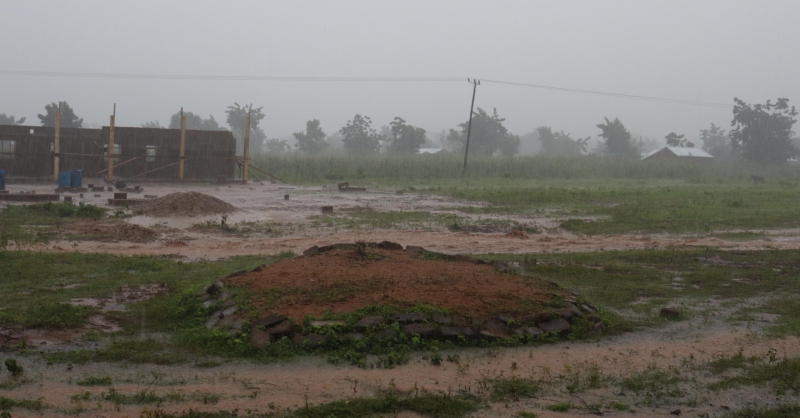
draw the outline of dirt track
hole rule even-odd
[[[218,404],[205,404],[199,401],[161,404],[162,410],[176,412],[191,408],[201,411],[232,410],[270,412],[269,403],[280,409],[303,407],[306,395],[310,403],[317,404],[360,396],[370,396],[394,383],[398,389],[451,393],[467,387],[473,393],[481,393],[480,379],[487,377],[512,374],[512,364],[516,362],[516,377],[554,378],[596,363],[604,374],[618,377],[655,367],[661,369],[673,367],[689,370],[683,362],[691,356],[694,365],[725,355],[734,355],[742,348],[744,355],[764,356],[772,347],[779,358],[800,356],[800,340],[794,337],[778,340],[765,340],[744,328],[720,330],[713,326],[700,326],[699,320],[688,323],[677,323],[666,328],[635,333],[595,342],[563,343],[535,348],[502,349],[494,352],[477,349],[462,350],[460,365],[448,362],[436,367],[419,358],[404,366],[388,370],[383,369],[367,370],[327,365],[322,359],[307,359],[286,364],[258,365],[247,363],[226,365],[210,369],[200,369],[182,366],[137,366],[97,363],[69,368],[63,365],[47,366],[43,363],[23,363],[34,377],[32,382],[8,394],[18,399],[41,399],[47,404],[66,409],[82,406],[88,409],[82,416],[124,417],[138,416],[143,409],[153,409],[157,406],[122,405],[118,411],[108,402],[98,406],[96,401],[76,401],[69,398],[87,390],[96,395],[108,387],[81,387],[68,383],[89,376],[111,375],[120,394],[133,394],[151,380],[152,372],[163,373],[163,385],[156,389],[156,395],[210,393],[222,395]],[[587,416],[586,409],[575,409],[566,414],[543,410],[543,406],[558,402],[580,403],[578,399],[555,385],[539,396],[517,402],[491,404],[491,408],[471,416],[479,417],[513,417],[519,410],[533,411],[540,417]],[[686,417],[708,411],[713,417],[722,412],[722,405],[735,409],[743,407],[753,400],[755,394],[744,390],[712,392],[700,387],[694,395],[704,401],[694,407],[680,406]],[[618,401],[633,404],[632,394],[620,396],[618,387],[612,385],[607,388],[581,393],[580,398],[591,404]],[[636,417],[667,417],[675,407],[637,407]],[[629,412],[608,410],[604,416],[632,416]],[[54,411],[45,410],[41,416],[60,416]],[[18,410],[13,416],[25,416],[24,411]]]

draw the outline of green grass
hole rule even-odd
[[[75,298],[109,298],[123,285],[132,286],[157,283],[165,283],[169,290],[169,296],[131,304],[129,313],[116,316],[125,325],[132,327],[135,323],[139,330],[144,326],[145,331],[159,331],[173,329],[193,320],[192,315],[201,315],[197,305],[181,305],[176,303],[186,292],[197,291],[209,283],[238,270],[249,269],[287,255],[277,257],[257,256],[234,257],[216,262],[183,263],[164,258],[119,256],[104,254],[58,253],[40,253],[16,251],[0,252],[0,296],[0,324],[14,324],[29,327],[46,327],[61,328],[78,326],[95,308],[73,306],[66,303]]]
[[[76,384],[82,386],[109,386],[112,384],[112,380],[110,376],[100,376],[102,377],[95,376],[91,376],[76,381]]]
[[[358,398],[333,402],[325,404],[302,407],[292,412],[289,416],[293,418],[326,418],[330,417],[347,418],[368,417],[383,414],[394,414],[405,411],[414,412],[421,415],[436,418],[456,418],[463,417],[478,410],[480,404],[476,399],[469,397],[441,395],[437,394],[424,394],[416,396],[388,393],[376,398]]]
[[[105,209],[92,205],[65,203],[49,203],[26,205],[11,205],[0,211],[0,252],[5,251],[12,243],[19,247],[34,246],[47,243],[50,237],[55,235],[57,230],[67,218],[76,218],[99,219],[105,215]]]
[[[800,416],[800,405],[792,404],[788,404],[775,407],[749,407],[736,411],[726,412],[721,418],[752,418],[756,417],[761,418],[794,418]]]
[[[750,230],[799,227],[800,221],[793,210],[800,202],[800,167],[790,165],[766,167],[737,162],[719,162],[706,166],[677,161],[644,161],[591,157],[566,158],[522,157],[512,159],[496,158],[473,158],[465,176],[461,176],[459,157],[442,155],[403,157],[377,156],[358,158],[341,155],[309,156],[299,154],[273,155],[254,156],[254,164],[264,164],[279,176],[301,184],[335,183],[339,181],[351,181],[372,189],[405,189],[409,192],[448,196],[469,201],[483,202],[489,206],[471,208],[453,207],[469,213],[514,214],[555,217],[563,220],[562,227],[573,232],[587,234],[632,233],[724,233],[730,230]],[[768,184],[755,184],[748,178],[754,174],[765,176]],[[739,234],[726,237],[732,239],[755,239],[756,235]]]
[[[47,407],[39,400],[18,400],[10,398],[0,396],[0,411],[4,411],[9,410],[13,408],[19,408],[37,412],[41,411]]]
[[[252,165],[268,169],[273,174],[291,182],[329,182],[350,181],[353,186],[374,182],[410,182],[423,183],[427,181],[490,178],[506,180],[525,179],[569,179],[592,178],[608,180],[624,178],[643,179],[666,179],[703,180],[723,178],[749,179],[750,175],[761,175],[767,178],[767,184],[782,182],[790,185],[797,182],[799,168],[791,165],[773,166],[768,167],[737,161],[715,161],[709,165],[697,164],[691,161],[664,160],[654,161],[641,161],[637,159],[604,158],[595,156],[563,157],[522,156],[513,158],[485,157],[470,155],[467,171],[462,173],[463,153],[449,153],[406,156],[370,155],[348,155],[341,153],[310,155],[299,153],[276,154],[260,153],[252,155]]]
[[[727,376],[711,384],[710,388],[716,390],[742,386],[768,386],[778,395],[784,395],[788,393],[796,395],[800,392],[800,358],[790,358],[778,360],[772,357],[767,360],[760,358],[735,358],[731,359],[732,364],[726,365],[729,369],[734,368],[739,369],[738,373],[732,376]],[[711,363],[712,368],[722,369],[719,363]]]
[[[570,402],[561,402],[563,403],[559,403],[548,405],[544,408],[547,410],[557,412],[567,412],[574,407],[573,406]]]
[[[686,393],[681,387],[681,383],[685,380],[676,369],[666,370],[649,369],[644,371],[632,374],[626,377],[620,381],[620,387],[624,390],[631,391],[642,398],[645,405],[652,406],[657,406],[672,403],[674,399],[683,397]]]
[[[582,296],[602,307],[626,314],[627,321],[613,314],[604,317],[612,328],[626,329],[630,325],[651,325],[665,322],[658,315],[659,309],[678,299],[685,301],[704,301],[712,297],[732,301],[739,301],[758,295],[793,295],[797,288],[797,267],[800,263],[800,251],[792,250],[730,251],[709,249],[661,249],[655,250],[611,251],[585,253],[487,254],[478,257],[519,262],[522,274],[552,281],[565,288],[578,291]],[[778,300],[767,312],[786,313],[777,326],[789,331],[800,330],[800,320],[796,319],[800,309],[790,296]],[[682,315],[692,316],[690,310],[682,309]],[[680,282],[673,281],[680,276]]]
[[[542,383],[531,378],[513,377],[496,377],[492,378],[483,378],[478,381],[479,385],[489,393],[489,399],[492,401],[518,401],[521,399],[532,398],[542,391]]]

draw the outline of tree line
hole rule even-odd
[[[793,141],[797,112],[787,98],[780,98],[774,103],[770,100],[763,104],[749,104],[735,97],[730,132],[712,123],[709,129],[702,129],[699,135],[703,150],[718,158],[741,159],[764,164],[783,163],[799,154]],[[370,116],[357,114],[335,133],[345,152],[360,155],[384,152],[395,155],[416,155],[427,140],[427,130],[412,125],[400,117],[395,117],[389,124],[378,129],[374,128]],[[509,132],[495,108],[491,114],[479,107],[473,114],[471,128],[469,122],[464,122],[440,136],[443,144],[451,152],[463,152],[468,134],[470,139],[470,153],[475,155],[513,157],[519,153],[520,137]],[[255,108],[252,104],[243,106],[235,103],[225,110],[228,129],[220,125],[211,114],[207,119],[191,112],[184,112],[187,129],[202,130],[230,130],[237,141],[237,149],[241,150],[247,114],[251,115],[251,144],[257,148],[262,146],[269,152],[284,152],[292,150],[286,140],[269,139],[259,124],[266,117],[261,107]],[[640,158],[640,147],[620,120],[605,118],[603,123],[598,124],[600,141],[595,153],[624,158]],[[575,138],[563,131],[554,132],[550,126],[541,126],[534,131],[542,145],[539,154],[549,156],[576,156],[588,154],[588,138]],[[294,133],[295,151],[313,154],[324,152],[331,147],[331,139],[323,130],[318,119],[307,120],[305,130]],[[54,126],[54,112],[60,111],[61,127],[82,127],[83,121],[65,101],[45,105],[45,113],[37,115],[42,126]],[[664,137],[668,147],[696,147],[685,135],[671,132]],[[26,119],[0,113],[0,124],[22,124]],[[180,129],[180,111],[171,116],[168,129]],[[146,128],[164,128],[157,120],[140,125]]]

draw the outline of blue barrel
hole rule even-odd
[[[5,185],[6,181],[5,170],[0,170],[0,191],[1,191],[5,190]]]
[[[76,170],[70,171],[70,183],[72,188],[81,188],[82,186],[82,173],[83,169],[79,170]]]
[[[71,179],[70,172],[64,171],[62,171],[58,173],[58,187],[71,187]]]

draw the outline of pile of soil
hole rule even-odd
[[[367,257],[359,256],[353,249],[337,249],[312,256],[280,261],[261,269],[229,278],[231,284],[241,286],[252,292],[252,301],[262,314],[277,312],[296,318],[302,318],[308,315],[318,317],[326,313],[348,313],[369,305],[381,304],[401,308],[409,308],[424,304],[445,308],[452,313],[475,318],[485,318],[498,313],[521,314],[540,309],[557,294],[567,293],[555,285],[531,278],[502,273],[492,266],[468,261],[422,259],[422,254],[406,251],[369,248]]]
[[[155,217],[190,217],[206,215],[225,214],[231,213],[239,210],[232,205],[226,202],[212,196],[197,192],[179,192],[177,193],[172,193],[162,197],[134,207],[134,213]]]
[[[139,225],[126,223],[122,220],[118,219],[106,219],[100,220],[76,219],[64,224],[62,228],[64,233],[84,239],[90,239],[102,241],[122,241],[140,243],[152,242],[158,238],[159,234],[151,229]]]

